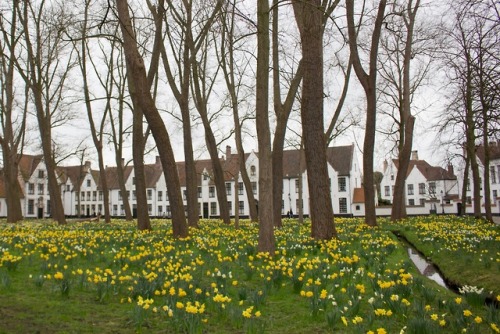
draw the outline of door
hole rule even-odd
[[[203,218],[209,218],[209,203],[205,203],[207,202],[203,203]]]

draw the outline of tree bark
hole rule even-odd
[[[359,56],[354,18],[354,0],[346,0],[346,6],[348,26],[348,31],[350,51],[353,58],[353,66],[356,74],[365,92],[367,102],[365,134],[363,146],[363,164],[364,180],[363,184],[365,199],[365,221],[368,226],[376,226],[375,194],[374,169],[373,165],[376,129],[376,104],[377,100],[376,95],[377,67],[378,49],[386,4],[386,0],[380,0],[371,41],[369,60],[369,73],[366,73],[362,66],[361,61]]]
[[[302,59],[304,68],[302,94],[301,115],[305,153],[305,158],[308,180],[311,223],[311,234],[314,239],[331,239],[337,235],[333,220],[333,213],[331,195],[329,186],[326,153],[326,142],[323,121],[324,117],[323,112],[323,16],[320,0],[308,0],[310,1],[294,2],[294,8],[295,16],[299,29],[302,47]]]
[[[270,138],[269,115],[268,103],[269,101],[269,64],[270,52],[269,29],[269,4],[268,0],[257,0],[257,58],[256,81],[256,120],[259,154],[259,221],[258,251],[274,254],[275,246],[275,242],[273,225],[273,200],[272,193],[273,189],[271,141]]]
[[[126,0],[116,0],[117,8],[120,21],[120,27],[122,31],[128,73],[130,80],[134,80],[136,91],[132,98],[133,104],[138,103],[136,107],[141,107],[150,127],[158,149],[167,185],[167,190],[172,212],[172,217],[173,233],[174,237],[186,237],[188,234],[188,228],[186,222],[177,169],[169,136],[164,123],[155,105],[150,92],[147,79],[143,60],[138,51],[134,33],[131,22],[128,10],[128,4]]]

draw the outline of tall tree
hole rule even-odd
[[[354,19],[354,0],[346,0],[346,7],[348,28],[349,44],[352,57],[354,70],[365,92],[366,98],[366,116],[365,133],[363,147],[363,184],[365,199],[365,222],[370,226],[376,226],[375,195],[374,170],[374,153],[376,128],[377,110],[377,93],[376,89],[377,79],[377,68],[378,48],[380,39],[386,4],[386,0],[380,0],[372,34],[371,35],[371,44],[369,50],[369,67],[368,74],[364,69],[361,60]]]
[[[249,204],[249,212],[251,221],[255,222],[258,221],[258,215],[256,202],[245,162],[245,151],[243,147],[243,132],[244,122],[252,118],[252,114],[241,115],[242,103],[248,99],[245,93],[245,76],[246,70],[251,64],[251,60],[244,56],[249,53],[241,49],[247,40],[242,37],[245,33],[238,34],[236,27],[238,23],[237,19],[239,16],[236,7],[236,1],[231,2],[227,2],[221,11],[220,21],[222,26],[221,32],[220,51],[217,56],[222,68],[224,75],[224,79],[229,97],[229,103],[232,110],[235,141],[237,152],[239,169],[242,181],[246,190],[247,200]],[[235,213],[238,212],[237,206],[239,201],[237,200],[238,189],[235,189]],[[235,55],[239,49],[242,51],[239,60]],[[235,180],[235,186],[239,186],[237,177]],[[242,64],[238,67],[238,59]]]
[[[293,1],[296,22],[299,29],[302,48],[302,60],[304,68],[301,107],[301,116],[306,165],[307,169],[310,204],[311,230],[312,238],[323,239],[329,239],[336,236],[336,231],[333,220],[333,213],[331,197],[328,180],[328,175],[326,153],[326,141],[323,121],[324,117],[323,112],[323,28],[324,21],[321,0],[310,0],[308,1]]]
[[[275,241],[273,225],[273,199],[272,195],[273,187],[272,159],[269,117],[269,71],[270,49],[269,26],[270,19],[269,4],[269,0],[257,0],[257,57],[256,80],[256,121],[258,142],[259,158],[259,227],[258,250],[261,252],[267,252],[273,255],[275,248]]]
[[[24,1],[22,5],[17,8],[19,17],[24,30],[24,42],[26,50],[26,68],[22,68],[22,65],[18,62],[18,72],[22,77],[31,91],[38,124],[45,165],[46,165],[50,198],[50,210],[52,218],[60,224],[66,223],[62,201],[53,149],[53,138],[52,134],[54,126],[63,124],[68,118],[64,114],[62,106],[66,80],[73,65],[73,55],[65,52],[69,43],[64,41],[64,27],[68,26],[68,18],[63,7],[58,8],[56,4],[50,5],[43,1],[39,3],[37,8],[32,2]]]
[[[13,5],[10,19],[6,20],[0,15],[0,31],[3,37],[0,41],[0,119],[1,123],[0,146],[2,151],[3,163],[3,177],[5,188],[7,211],[7,222],[14,223],[23,220],[23,215],[21,205],[21,191],[18,179],[19,171],[19,162],[22,152],[24,146],[27,116],[27,101],[28,93],[25,88],[25,99],[24,108],[19,108],[15,106],[15,102],[16,96],[14,87],[18,85],[14,83],[15,63],[17,46],[21,32],[18,26],[18,21],[17,12],[18,0],[13,1]]]
[[[99,127],[96,126],[94,119],[96,114],[93,110],[91,98],[91,91],[88,79],[87,59],[90,57],[88,29],[88,25],[91,23],[89,17],[89,9],[91,4],[91,0],[85,0],[84,4],[83,19],[81,22],[79,37],[80,43],[77,43],[78,39],[74,40],[74,44],[78,57],[78,63],[80,68],[83,87],[82,91],[84,96],[85,106],[90,127],[91,137],[97,152],[100,177],[99,180],[100,186],[103,193],[103,205],[105,222],[110,224],[111,218],[109,204],[109,194],[104,159],[103,149],[104,129],[108,115],[108,106],[105,107],[100,120]],[[113,67],[109,68],[106,77],[106,83],[104,83],[100,75],[96,64],[90,59],[94,72],[97,76],[101,84],[106,87],[109,83],[110,79],[112,75]],[[114,55],[115,48],[111,48],[111,59]],[[107,105],[111,101],[107,100]]]
[[[143,59],[138,50],[128,8],[128,4],[126,0],[116,0],[118,15],[123,38],[123,45],[125,53],[128,74],[134,82],[136,90],[130,91],[134,107],[142,109],[150,127],[158,149],[167,185],[167,190],[172,212],[173,236],[177,237],[187,237],[188,231],[184,211],[184,207],[180,190],[180,184],[172,148],[167,130],[163,121],[156,107],[150,92]]]
[[[411,82],[411,76],[410,65],[416,54],[414,46],[414,31],[417,12],[420,6],[420,0],[408,0],[407,4],[393,4],[391,15],[391,22],[386,22],[388,32],[386,37],[382,39],[382,53],[386,56],[381,62],[381,76],[391,88],[382,90],[382,94],[387,94],[399,114],[398,123],[398,168],[395,183],[391,216],[391,220],[396,221],[406,217],[405,188],[407,174],[413,143],[413,135],[415,120],[411,110],[412,95],[416,88]]]

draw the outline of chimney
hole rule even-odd
[[[450,164],[452,163],[448,164],[448,172],[450,175],[454,175],[454,168],[452,164]]]
[[[388,163],[386,159],[385,159],[383,163],[383,172],[385,172],[386,171],[388,167]]]
[[[226,159],[229,159],[231,155],[231,146],[227,145],[226,148]]]
[[[419,151],[416,150],[412,151],[411,156],[411,160],[419,160],[418,157],[418,152]]]

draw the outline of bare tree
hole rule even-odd
[[[27,89],[23,90],[25,94],[25,100],[24,107],[17,106],[15,102],[16,96],[14,87],[18,85],[14,81],[14,75],[16,66],[15,62],[19,35],[22,33],[18,26],[17,10],[18,2],[14,0],[10,20],[6,20],[0,14],[0,31],[3,37],[0,41],[0,119],[1,123],[0,146],[2,150],[3,164],[3,177],[5,188],[7,211],[7,222],[14,223],[23,220],[23,215],[21,205],[21,191],[18,179],[19,169],[19,162],[25,142],[25,136],[27,116],[27,100],[28,94]]]
[[[164,123],[156,107],[150,92],[143,59],[138,51],[137,44],[132,26],[128,8],[128,4],[126,0],[116,0],[118,15],[124,42],[123,45],[125,50],[127,69],[130,80],[134,80],[135,88],[130,91],[133,103],[135,108],[142,108],[144,114],[151,128],[151,131],[156,142],[162,164],[167,185],[167,190],[172,210],[173,235],[176,237],[184,237],[188,235],[188,230],[185,217],[179,179],[177,172],[177,168],[169,136]]]
[[[220,51],[217,56],[222,68],[229,98],[229,103],[233,113],[233,118],[235,142],[237,150],[239,168],[242,181],[246,190],[247,199],[249,204],[250,219],[255,223],[258,219],[258,215],[256,201],[252,189],[250,178],[247,171],[245,161],[245,153],[242,139],[244,122],[253,118],[253,114],[240,115],[241,106],[249,97],[245,93],[245,70],[251,66],[251,61],[253,57],[248,58],[249,52],[242,48],[247,40],[245,32],[236,32],[237,20],[240,16],[236,6],[236,1],[233,2],[227,2],[221,12],[221,34]],[[236,188],[235,207],[236,215],[238,212],[237,208],[238,200],[237,194],[239,190]],[[235,188],[238,187],[238,178],[235,178]],[[234,56],[240,50],[238,59]]]
[[[258,142],[259,160],[259,227],[258,250],[261,252],[267,252],[273,255],[275,248],[275,242],[273,225],[273,199],[272,195],[273,187],[273,173],[269,117],[269,71],[270,49],[269,26],[270,19],[269,10],[269,0],[257,0],[257,48],[256,89],[256,121]]]
[[[52,131],[55,126],[60,125],[68,120],[68,114],[64,112],[63,100],[66,80],[73,65],[73,55],[66,52],[68,43],[63,40],[64,29],[68,24],[68,19],[64,7],[59,7],[55,4],[49,5],[42,1],[36,8],[32,2],[25,2],[16,8],[25,33],[23,34],[26,51],[26,67],[17,61],[18,71],[31,91],[39,128],[44,160],[47,170],[48,184],[51,201],[50,208],[52,218],[60,224],[66,223],[59,184],[56,172],[56,166],[53,149],[53,140]]]
[[[317,120],[323,120],[323,30],[324,18],[320,0],[309,0],[311,1],[293,2],[295,17],[300,33],[302,48],[302,60],[304,68],[301,107],[301,116],[306,165],[307,169],[310,204],[310,213],[312,222],[311,233],[313,238],[322,239],[330,239],[336,236],[336,231],[333,221],[333,213],[331,197],[328,180],[328,175],[326,153],[326,140],[323,122]]]
[[[363,183],[365,199],[365,222],[370,226],[376,226],[375,195],[374,170],[374,154],[376,127],[377,111],[377,97],[376,93],[377,81],[377,68],[378,48],[380,39],[386,4],[386,0],[380,0],[371,38],[371,43],[369,51],[369,69],[367,73],[363,67],[359,53],[359,47],[356,34],[356,28],[354,20],[354,0],[346,0],[346,6],[348,27],[349,43],[352,56],[354,70],[365,92],[367,105],[366,112],[366,120],[364,141],[363,148],[363,169],[364,177]]]
[[[88,80],[87,60],[89,58],[95,74],[103,87],[107,87],[110,83],[114,68],[111,66],[107,71],[105,82],[99,73],[97,65],[91,59],[89,47],[88,25],[91,24],[89,17],[90,0],[85,0],[84,6],[83,19],[81,23],[78,39],[74,39],[74,44],[78,57],[78,61],[81,73],[82,73],[83,87],[82,86],[87,115],[90,127],[91,136],[97,152],[100,178],[99,179],[100,187],[103,194],[103,201],[105,222],[108,223],[111,221],[111,217],[109,207],[109,194],[103,152],[104,130],[108,116],[110,99],[107,99],[107,103],[101,116],[100,122],[97,127],[94,120],[96,114],[93,109],[92,104],[90,86]],[[111,60],[114,56],[115,48],[111,48]]]

